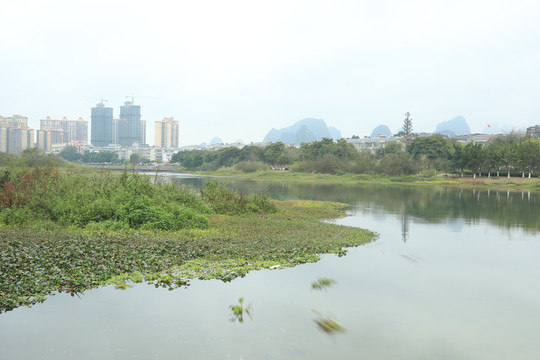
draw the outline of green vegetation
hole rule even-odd
[[[209,182],[200,194],[176,185],[152,184],[149,178],[125,173],[120,175],[61,173],[54,167],[25,167],[7,166],[0,169],[0,301],[0,312],[42,301],[56,291],[74,293],[105,284],[112,284],[119,288],[129,287],[129,282],[146,282],[171,288],[188,285],[191,278],[231,280],[255,269],[268,268],[275,265],[290,266],[319,260],[317,254],[343,251],[342,247],[356,246],[373,239],[374,234],[364,230],[324,223],[320,220],[342,216],[344,204],[316,202],[277,202],[263,195],[240,195],[215,182]]]
[[[346,331],[341,324],[337,320],[330,316],[323,316],[319,311],[313,310],[317,317],[313,320],[321,331],[328,335],[335,335],[338,333]],[[321,278],[316,281],[312,283],[312,289],[318,290],[327,289],[337,283],[335,280],[327,278]]]
[[[244,322],[244,313],[247,314],[252,320],[253,308],[251,304],[244,306],[244,300],[241,296],[238,301],[238,304],[234,304],[229,306],[229,307],[231,311],[231,317],[230,321],[233,322],[239,321],[237,322],[242,323]]]
[[[312,289],[317,290],[321,290],[325,289],[325,290],[334,285],[337,283],[334,279],[325,278],[321,278],[316,281],[315,281],[310,285],[312,285]]]
[[[341,332],[344,332],[345,330],[342,325],[333,318],[329,317],[323,317],[323,316],[319,314],[320,315],[316,318],[314,320],[320,330],[329,335],[334,335]]]
[[[392,142],[374,152],[365,151],[359,152],[344,139],[337,141],[326,139],[303,144],[298,148],[278,142],[264,147],[247,146],[241,149],[228,148],[212,151],[195,150],[179,152],[173,156],[172,162],[179,163],[185,169],[193,171],[220,171],[224,169],[246,173],[258,173],[273,169],[285,169],[295,173],[303,173],[345,175],[386,176],[392,177],[413,176],[432,177],[437,173],[465,175],[465,171],[473,177],[486,175],[498,177],[502,171],[507,176],[532,177],[533,173],[540,170],[540,140],[532,137],[513,134],[498,137],[486,145],[470,143],[463,144],[439,135],[420,137],[412,135],[409,115],[406,113],[405,125],[409,123],[409,133],[403,133],[402,142]]]

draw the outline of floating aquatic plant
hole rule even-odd
[[[251,304],[244,306],[244,300],[241,296],[238,301],[238,304],[234,304],[229,306],[229,307],[231,311],[231,317],[229,321],[234,322],[238,321],[239,323],[243,323],[244,319],[244,313],[248,315],[250,319],[252,319],[253,309]]]
[[[325,290],[330,287],[337,283],[335,280],[327,278],[319,278],[319,279],[311,283],[312,289],[318,290],[322,290],[325,289]]]
[[[329,335],[334,335],[345,331],[344,327],[335,319],[329,316],[325,317],[315,310],[314,312],[319,316],[313,320],[317,325],[320,330]]]

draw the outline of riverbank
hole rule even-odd
[[[505,176],[489,176],[485,175],[475,178],[470,175],[462,177],[454,174],[433,174],[423,175],[397,176],[357,174],[342,174],[338,175],[328,174],[303,173],[283,171],[269,171],[249,173],[245,173],[229,170],[211,172],[192,172],[192,174],[208,176],[227,177],[234,177],[250,179],[256,179],[272,181],[300,181],[313,182],[311,181],[334,183],[362,183],[385,184],[389,183],[418,185],[425,184],[432,185],[455,186],[486,188],[524,188],[530,190],[540,190],[540,178],[536,177],[531,178],[514,176],[509,178]]]
[[[507,188],[526,188],[530,190],[540,190],[540,177],[514,176],[508,178],[506,174],[499,176],[493,173],[488,177],[485,173],[481,176],[474,177],[468,174],[463,177],[457,174],[430,173],[404,176],[394,176],[370,174],[325,174],[284,171],[261,171],[246,173],[229,168],[221,169],[217,171],[189,171],[178,166],[153,167],[149,166],[140,166],[128,168],[119,166],[91,166],[92,169],[117,172],[126,170],[150,174],[169,173],[223,177],[232,177],[279,181],[311,181],[341,183],[366,183],[383,184],[387,183],[410,184],[423,184],[453,186]]]
[[[207,229],[186,229],[174,232],[148,231],[94,231],[82,229],[65,229],[53,224],[38,224],[18,228],[10,227],[0,227],[0,300],[0,313],[17,307],[41,302],[57,291],[75,294],[91,288],[109,284],[125,289],[132,282],[147,282],[156,286],[174,288],[189,285],[190,279],[218,279],[228,281],[257,269],[287,267],[319,260],[319,254],[329,253],[346,254],[344,247],[358,246],[375,239],[376,235],[366,230],[327,223],[320,220],[344,216],[344,204],[307,201],[273,201],[279,211],[270,214],[250,213],[241,216],[213,215],[209,217],[210,223]]]

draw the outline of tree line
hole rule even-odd
[[[467,172],[473,176],[492,175],[499,176],[501,172],[508,176],[512,174],[531,177],[534,172],[540,170],[540,140],[533,137],[513,133],[499,136],[484,145],[472,142],[464,144],[440,135],[434,135],[425,137],[413,136],[406,147],[401,141],[388,142],[385,147],[373,151],[359,151],[344,139],[335,141],[328,138],[308,143],[303,143],[300,147],[290,146],[280,142],[273,143],[263,147],[248,145],[241,149],[230,147],[217,150],[199,150],[181,151],[173,155],[171,162],[177,163],[189,170],[215,171],[221,168],[234,168],[239,171],[248,172],[269,169],[285,169],[300,172],[335,174],[371,174],[404,175],[426,174],[439,172],[463,174]]]

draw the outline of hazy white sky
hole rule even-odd
[[[153,145],[153,122],[171,116],[180,121],[180,143],[184,145],[207,142],[216,135],[228,143],[241,138],[246,142],[260,141],[272,127],[282,128],[306,117],[321,118],[341,131],[343,136],[368,135],[378,124],[385,124],[395,133],[401,127],[405,111],[412,114],[414,131],[434,131],[437,123],[462,115],[466,118],[473,132],[483,132],[487,126],[525,127],[540,123],[540,20],[540,0],[458,0],[448,1],[426,0],[305,1],[209,0],[186,1],[96,0],[0,0],[0,115],[28,115],[31,128],[39,128],[39,119],[47,116],[89,119],[97,98],[107,99],[116,117],[127,95],[134,95],[136,103],[142,106],[143,119],[148,121],[148,140]]]

